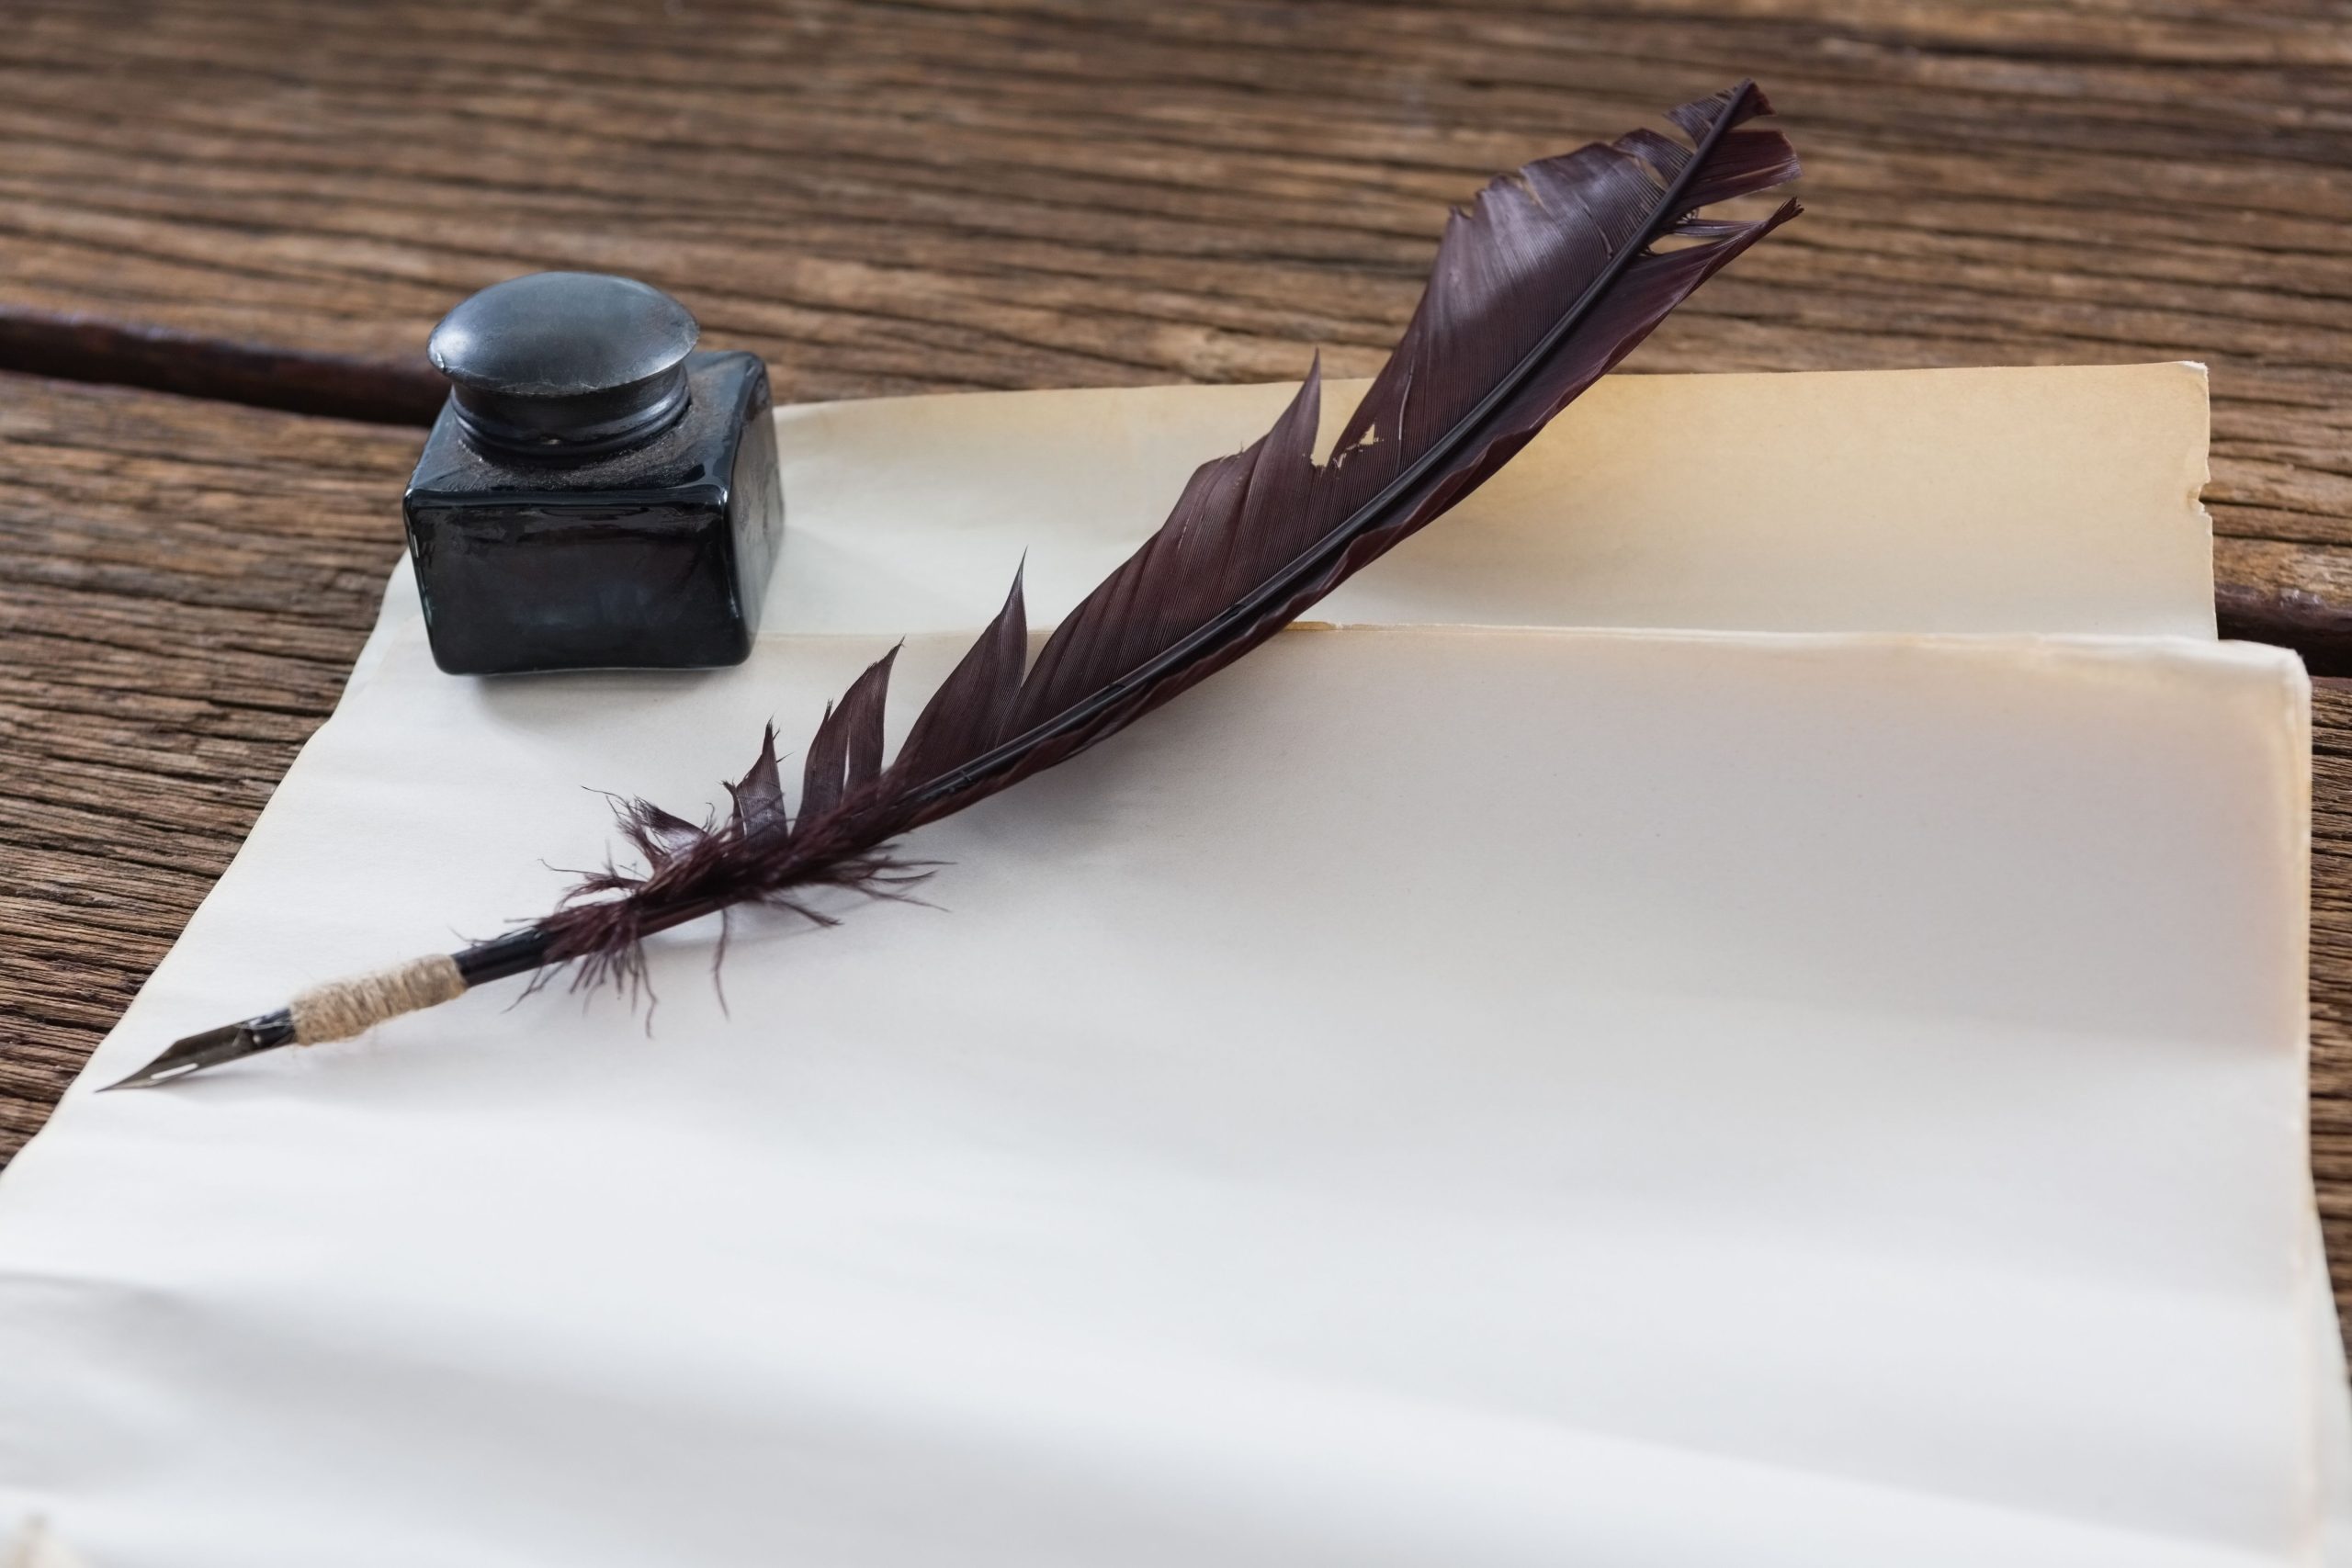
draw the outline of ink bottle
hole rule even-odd
[[[404,520],[434,657],[444,671],[472,674],[596,668],[691,668],[736,664],[749,656],[782,524],[783,503],[765,367],[751,353],[694,353],[699,326],[676,299],[635,279],[557,271],[520,276],[481,290],[455,308],[431,334],[430,359],[454,384],[403,498]]]

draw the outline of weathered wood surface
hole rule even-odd
[[[1369,368],[1408,311],[1443,207],[1488,174],[1750,73],[1768,85],[1806,157],[1808,217],[1706,289],[1634,361],[1655,370],[2203,358],[2214,367],[2220,570],[2242,607],[2301,592],[2313,647],[2352,648],[2352,29],[2335,0],[1923,4],[1902,0],[1660,0],[1653,5],[912,4],[315,4],[17,0],[0,38],[0,305],[294,349],[408,358],[455,298],[513,272],[563,265],[637,273],[687,299],[714,343],[762,350],[788,398],[956,388],[1295,377],[1316,344],[1339,373]],[[393,499],[419,439],[413,432],[0,376],[0,1159],[17,1147],[220,871],[300,742],[332,704],[397,548]],[[2340,1292],[2352,1304],[2352,685],[2320,692],[2313,1151]],[[0,324],[0,362],[249,396],[254,367],[182,374],[168,347]]]
[[[28,1138],[226,865],[303,739],[334,705],[401,549],[397,496],[423,441],[420,434],[141,392],[0,376],[0,751],[7,760],[0,809],[0,1162]]]
[[[16,0],[0,40],[0,305],[88,313],[294,348],[412,356],[446,305],[498,276],[553,265],[630,271],[674,289],[702,314],[711,340],[765,352],[789,398],[947,388],[1295,377],[1315,344],[1339,372],[1367,369],[1408,311],[1443,207],[1487,175],[1749,74],[1770,88],[1806,158],[1808,217],[1712,286],[1637,357],[1648,368],[1778,368],[2198,357],[2213,365],[2221,574],[2243,592],[2316,593],[2321,612],[2352,604],[2352,27],[2341,1],[1659,0],[1652,4],[1207,4],[629,0],[489,6],[443,0],[372,5]]]

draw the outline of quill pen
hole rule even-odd
[[[1523,166],[1451,215],[1423,296],[1399,343],[1318,467],[1319,373],[1312,373],[1265,437],[1194,472],[1165,524],[1067,616],[1030,665],[1022,582],[917,716],[894,759],[884,763],[884,705],[894,653],[872,664],[826,713],[806,751],[797,813],[786,801],[771,726],[724,818],[700,826],[641,800],[621,807],[621,829],[644,866],[588,875],[549,917],[487,942],[305,991],[286,1009],[184,1039],[116,1088],[155,1083],[280,1045],[334,1041],[502,978],[574,964],[579,983],[642,981],[644,936],[743,904],[765,904],[832,923],[806,896],[826,886],[898,897],[924,870],[893,855],[898,838],[1076,755],[1259,645],[1342,581],[1446,510],[1497,470],[1568,402],[1612,367],[1707,277],[1799,209],[1792,201],[1756,220],[1698,217],[1700,209],[1769,189],[1799,173],[1793,152],[1779,132],[1741,127],[1770,107],[1751,82],[1667,112],[1688,143],[1647,129]]]

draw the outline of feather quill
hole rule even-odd
[[[788,808],[771,727],[722,819],[698,825],[641,800],[623,804],[620,828],[643,866],[585,876],[548,919],[451,957],[466,986],[570,962],[579,982],[643,979],[643,936],[740,904],[769,904],[832,923],[807,897],[822,886],[900,897],[926,868],[895,856],[897,839],[1081,752],[1258,646],[1341,581],[1439,515],[1503,466],[1553,416],[1618,362],[1705,279],[1799,210],[1793,200],[1754,220],[1700,216],[1701,209],[1765,191],[1798,175],[1796,156],[1780,132],[1746,126],[1770,107],[1753,83],[1667,111],[1686,141],[1646,130],[1529,164],[1489,184],[1471,208],[1452,212],[1424,293],[1400,341],[1318,466],[1319,369],[1261,440],[1195,471],[1165,524],[1063,620],[1031,665],[1020,575],[1000,611],[919,714],[894,758],[885,762],[884,714],[894,654],[876,661],[825,714],[806,750],[797,813]]]
[[[785,811],[772,729],[734,795],[731,818],[707,831],[638,802],[624,820],[647,871],[591,876],[548,921],[550,958],[585,961],[587,976],[633,970],[639,938],[680,912],[767,901],[813,913],[797,895],[820,885],[890,890],[908,874],[888,857],[890,840],[1079,753],[1257,646],[1349,576],[1441,513],[1499,468],[1557,412],[1622,358],[1704,279],[1797,210],[1793,203],[1752,222],[1694,218],[1696,209],[1777,185],[1798,173],[1792,151],[1778,132],[1737,128],[1770,107],[1752,84],[1668,111],[1690,146],[1647,130],[1529,165],[1487,186],[1472,209],[1453,212],[1419,310],[1320,467],[1311,457],[1319,420],[1320,373],[1311,373],[1270,433],[1244,451],[1202,466],[1164,525],[1065,619],[1027,670],[1024,602],[1018,575],[1002,608],[922,711],[891,764],[880,763],[890,656],[867,670],[826,716],[808,750],[797,819]]]

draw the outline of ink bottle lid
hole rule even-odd
[[[611,275],[545,271],[485,288],[458,305],[434,329],[427,348],[432,363],[454,383],[454,414],[468,443],[488,453],[562,460],[600,456],[645,443],[678,423],[691,400],[686,362],[700,334],[695,319],[678,300],[643,282]]]

